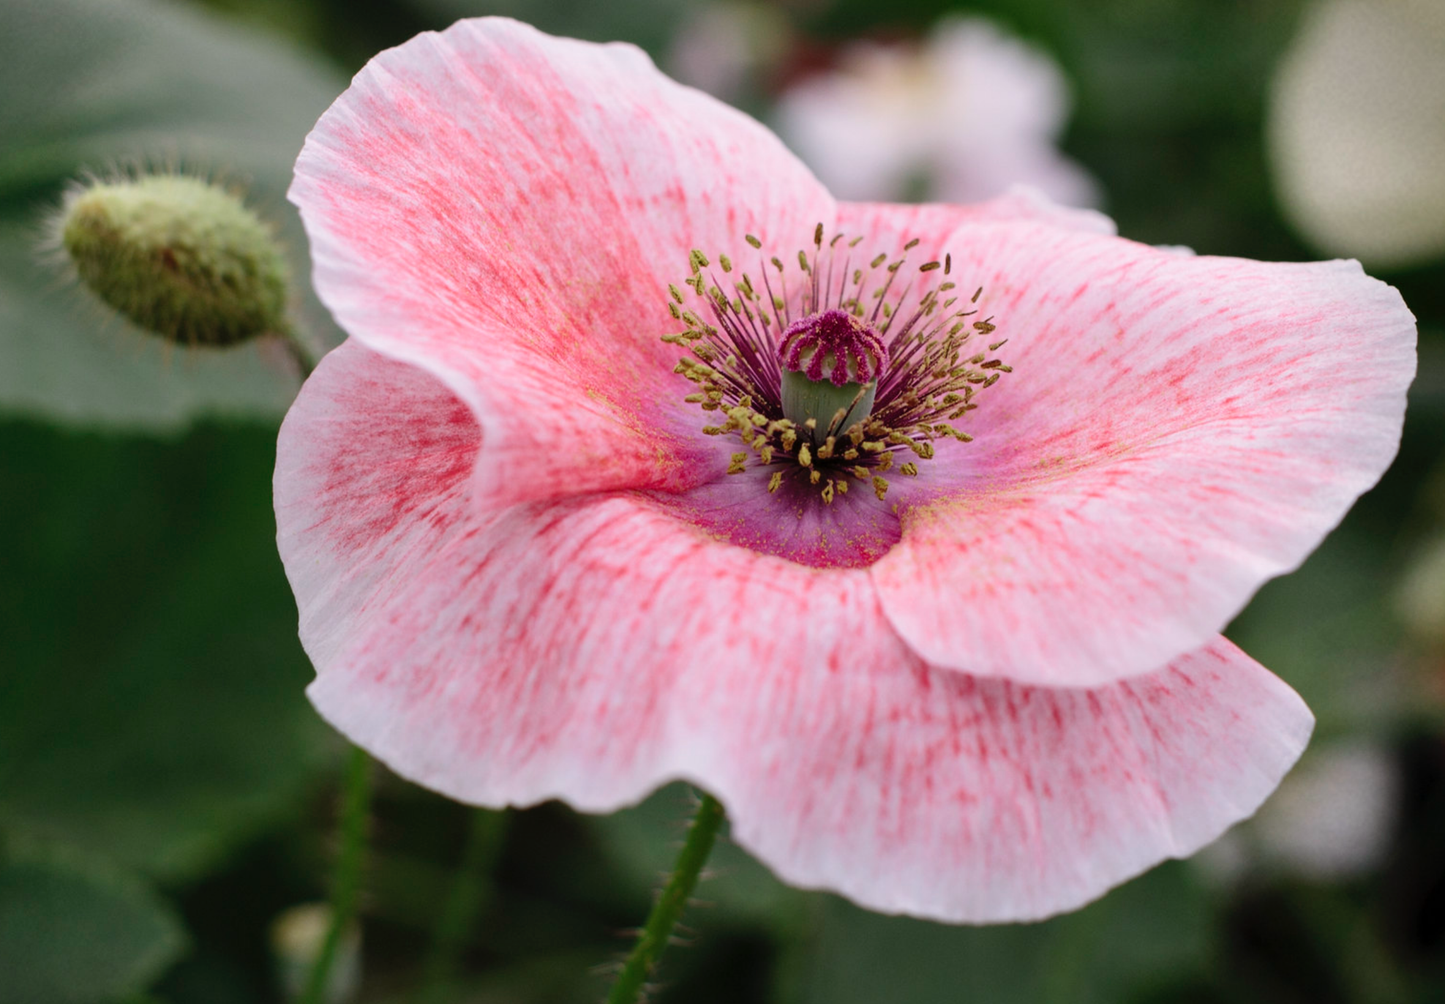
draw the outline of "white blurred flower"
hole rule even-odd
[[[1310,878],[1329,879],[1346,878],[1369,870],[1379,861],[1388,847],[1398,810],[1401,780],[1395,760],[1384,746],[1365,740],[1353,740],[1315,749],[1285,781],[1258,813],[1253,827],[1268,859]]]
[[[1066,205],[1091,206],[1098,202],[1098,187],[1086,172],[1060,154],[1054,145],[1069,111],[1068,85],[1049,56],[977,19],[945,19],[921,47],[858,43],[846,51],[837,70],[805,78],[782,97],[777,115],[778,131],[833,192],[843,199],[888,201],[922,197],[948,202],[972,202],[996,196],[1017,182],[1033,186]]]
[[[1279,870],[1313,880],[1336,881],[1367,873],[1381,861],[1389,846],[1403,793],[1400,771],[1389,750],[1373,740],[1354,738],[1312,748],[1251,821],[1232,829],[1193,858],[1195,866],[1209,879],[1227,887],[1260,870]]]
[[[1268,123],[1268,134],[1279,195],[1286,211],[1304,235],[1329,253],[1358,257],[1373,266],[1409,265],[1445,254],[1445,4],[1439,0],[1325,0],[1308,11],[1298,37],[1282,61],[1274,83]]]
[[[1445,537],[1437,537],[1422,546],[1397,589],[1394,597],[1396,612],[1410,632],[1419,640],[1437,646],[1445,642]]]

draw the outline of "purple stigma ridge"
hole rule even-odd
[[[785,370],[803,373],[812,381],[828,379],[837,387],[852,383],[865,383],[878,378],[887,367],[888,353],[879,334],[845,310],[830,309],[794,321],[784,332],[779,350],[779,360]],[[824,362],[830,355],[833,361],[830,373],[824,374]]]

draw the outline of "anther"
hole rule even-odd
[[[678,286],[668,285],[669,310],[688,330],[661,337],[688,353],[675,369],[699,389],[685,400],[719,414],[705,435],[736,435],[745,452],[731,453],[728,474],[743,473],[752,461],[770,469],[766,490],[776,494],[793,469],[806,471],[823,504],[835,504],[855,476],[883,500],[890,486],[885,471],[916,478],[920,470],[907,451],[921,461],[933,458],[938,437],[969,441],[969,435],[952,425],[977,406],[972,396],[1012,369],[994,355],[1002,340],[977,353],[962,350],[971,335],[995,331],[994,317],[974,320],[980,309],[955,310],[954,281],[931,283],[932,273],[952,274],[951,253],[918,266],[922,280],[894,282],[908,254],[922,242],[911,239],[898,256],[877,255],[867,268],[835,267],[838,248],[857,246],[863,238],[834,234],[829,241],[821,223],[812,232],[814,252],[796,252],[802,282],[770,287],[765,268],[757,288],[745,272],[736,277],[730,294],[712,282],[709,258],[699,249],[689,253],[692,276],[684,281],[701,302],[686,310]],[[722,273],[734,273],[732,258],[719,252],[716,258]],[[760,256],[785,277],[783,258]],[[749,233],[747,245],[761,252],[763,241]],[[983,292],[980,286],[969,303],[977,303]]]

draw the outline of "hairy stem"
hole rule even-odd
[[[364,860],[370,797],[371,764],[368,755],[358,747],[352,747],[344,782],[341,827],[341,842],[333,883],[330,925],[311,971],[301,1000],[303,1004],[323,1004],[331,972],[343,934],[352,921],[360,888]]]
[[[710,795],[703,794],[672,873],[658,897],[633,949],[629,955],[607,998],[607,1004],[633,1004],[640,1000],[646,981],[650,978],[695,887],[725,814],[722,805]]]

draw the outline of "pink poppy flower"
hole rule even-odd
[[[422,36],[371,61],[308,137],[291,193],[310,232],[317,290],[352,339],[321,362],[281,429],[275,485],[279,543],[317,676],[308,693],[326,719],[403,775],[457,799],[494,806],[560,798],[585,811],[612,811],[676,777],[702,784],[728,807],[733,837],[792,884],[836,890],[875,909],[971,922],[1036,918],[1074,907],[1166,857],[1190,854],[1257,807],[1301,752],[1313,721],[1296,694],[1217,633],[1263,580],[1298,565],[1395,453],[1413,364],[1414,323],[1397,294],[1350,263],[1267,264],[1162,251],[1116,238],[1107,219],[1020,193],[978,206],[840,204],[755,120],[662,76],[636,48],[554,39],[510,20],[481,19]]]

